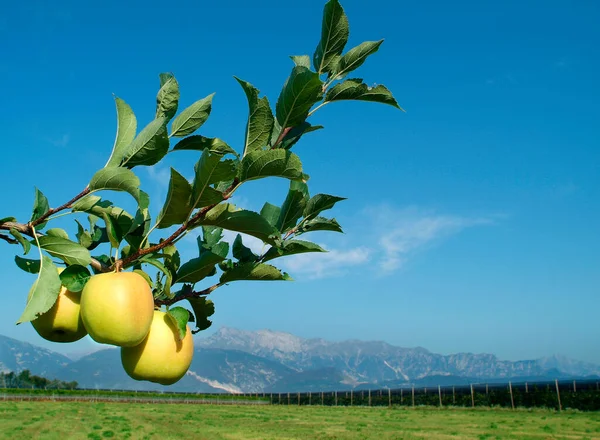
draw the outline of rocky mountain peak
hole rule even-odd
[[[262,329],[255,331],[241,330],[228,327],[221,327],[219,330],[209,337],[198,341],[197,345],[206,348],[222,348],[237,349],[252,353],[260,353],[266,351],[270,352],[291,353],[298,353],[304,351],[310,344],[310,340],[284,332],[275,331],[267,329]]]

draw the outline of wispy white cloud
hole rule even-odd
[[[151,209],[155,216],[160,208],[166,197],[169,185],[170,177],[170,168],[156,165],[146,168],[148,176],[153,184],[150,191],[150,197],[152,201],[151,205]]]
[[[494,219],[486,217],[471,217],[436,213],[432,211],[428,211],[414,207],[399,209],[384,205],[371,208],[366,211],[374,219],[378,236],[377,243],[380,257],[378,257],[377,264],[383,274],[388,274],[397,270],[414,254],[449,236],[457,234],[465,229],[477,226],[493,224]]]
[[[398,208],[385,204],[366,208],[357,219],[360,227],[348,228],[348,235],[354,235],[353,243],[360,239],[360,246],[349,247],[343,243],[348,238],[335,235],[328,237],[332,246],[322,246],[330,251],[326,253],[313,253],[296,255],[281,260],[281,265],[299,278],[306,277],[310,279],[340,276],[359,266],[368,265],[376,268],[377,275],[388,275],[400,269],[411,258],[446,238],[472,227],[493,224],[496,217],[464,216],[448,214],[442,214],[416,207]]]
[[[322,278],[339,276],[344,274],[353,267],[362,265],[366,263],[370,260],[373,251],[367,247],[361,247],[346,249],[334,249],[324,253],[310,253],[291,256],[282,259],[280,265],[290,272],[292,276],[296,275],[299,278],[317,279]]]
[[[170,173],[169,168],[162,168],[155,166],[151,167],[146,167],[149,176],[152,180],[160,186],[167,188],[169,183],[170,177]]]
[[[360,267],[368,266],[375,275],[389,275],[401,269],[405,263],[416,255],[440,243],[445,239],[471,228],[493,224],[501,217],[497,216],[475,216],[441,213],[417,207],[398,208],[387,203],[367,208],[356,217],[357,223],[349,224],[345,235],[328,234],[326,243],[317,243],[329,252],[322,253],[309,253],[290,256],[273,261],[275,265],[289,272],[291,276],[298,280],[309,280],[343,276]],[[243,243],[257,254],[262,254],[269,248],[261,240],[242,233]],[[183,241],[187,243],[188,250],[195,249],[197,233],[187,235]],[[224,230],[224,240],[232,244],[238,232]],[[302,239],[315,240],[312,235]]]

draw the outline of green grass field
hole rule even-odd
[[[559,413],[547,410],[471,409],[401,408],[294,407],[276,406],[236,406],[104,403],[16,402],[0,402],[0,439],[102,439],[106,438],[125,439],[252,439],[260,440],[275,439],[433,439],[600,439],[600,413],[567,412]]]

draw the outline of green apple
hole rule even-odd
[[[150,331],[142,343],[133,347],[121,347],[121,360],[124,369],[129,376],[137,380],[144,380],[165,385],[171,385],[178,381],[184,376],[192,362],[194,347],[192,335],[189,326],[186,326],[186,336],[181,340],[178,330],[172,319],[164,312],[156,310],[154,314]]]
[[[80,311],[80,305],[81,293],[72,292],[62,286],[56,301],[48,311],[41,315],[31,322],[33,327],[41,337],[49,341],[63,343],[74,342],[84,337],[87,333],[81,318]],[[59,273],[63,271],[63,268],[59,268]]]
[[[149,284],[142,276],[134,272],[113,272],[94,275],[87,282],[82,292],[81,299],[81,316],[85,327],[90,335],[96,342],[110,344],[118,346],[135,346],[142,342],[147,335],[152,322],[154,307],[154,300]]]

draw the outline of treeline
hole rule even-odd
[[[129,398],[133,401],[138,400],[156,399],[157,400],[212,400],[216,403],[221,403],[229,401],[258,401],[268,403],[269,401],[268,395],[256,394],[247,395],[239,394],[213,393],[170,392],[154,391],[117,390],[105,389],[72,389],[68,388],[58,389],[52,389],[10,388],[0,389],[0,401],[3,395],[40,396],[56,397],[60,396],[83,397],[87,397],[91,400],[102,398],[116,399],[117,398]]]
[[[33,376],[29,370],[23,370],[19,373],[10,372],[8,373],[0,373],[0,385],[2,388],[17,389],[33,389],[66,390],[72,390],[77,388],[78,384],[76,381],[68,382],[61,381],[56,379],[52,380],[40,376],[34,375]]]

